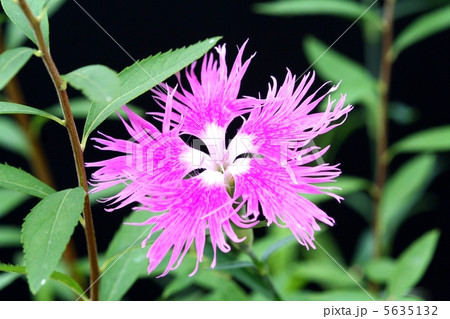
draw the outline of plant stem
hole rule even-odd
[[[266,284],[272,294],[274,299],[277,301],[281,301],[283,300],[273,284],[268,272],[267,267],[255,254],[253,250],[249,250],[245,252],[247,253],[247,255],[251,258],[254,264],[258,271],[258,274],[263,280]]]
[[[91,288],[90,300],[98,300],[98,287],[99,271],[97,251],[95,235],[91,209],[89,201],[87,177],[85,169],[83,153],[69,101],[65,85],[46,45],[41,29],[39,20],[34,16],[25,0],[18,0],[19,5],[30,23],[36,37],[38,47],[41,52],[41,56],[49,74],[54,84],[62,109],[74,157],[78,180],[79,185],[86,191],[83,213],[85,222],[85,232],[87,243],[87,248],[90,267],[90,280]]]
[[[380,93],[379,102],[377,127],[376,128],[376,169],[375,178],[376,190],[374,196],[373,230],[374,238],[374,256],[379,258],[382,254],[382,232],[381,205],[380,205],[382,193],[385,185],[387,173],[388,165],[386,154],[388,143],[388,113],[389,93],[391,78],[391,74],[393,58],[391,49],[393,36],[393,23],[395,4],[395,0],[385,0],[383,10],[383,19],[381,59],[379,85]]]
[[[56,189],[56,185],[46,156],[40,139],[30,127],[30,116],[26,114],[14,114],[13,116],[20,126],[26,137],[30,149],[31,155],[28,159],[33,175],[51,187]],[[5,95],[8,101],[19,104],[26,105],[26,101],[22,91],[18,77],[14,76],[4,88]],[[73,240],[71,238],[63,254],[63,258],[69,267],[70,275],[83,287],[83,279],[77,270],[74,262],[77,254]],[[5,50],[3,34],[3,30],[0,29],[0,53],[3,53]]]

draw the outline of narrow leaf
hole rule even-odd
[[[366,275],[371,281],[379,283],[385,283],[389,278],[395,266],[394,261],[390,258],[384,257],[386,258],[374,259],[370,260],[365,266]]]
[[[431,155],[420,155],[407,162],[388,180],[382,195],[381,203],[382,219],[382,228],[387,244],[392,239],[399,225],[408,217],[413,206],[420,197],[421,193],[428,183],[430,179],[435,166],[435,156]]]
[[[14,190],[2,189],[0,187],[0,218],[6,215],[28,199],[28,195],[20,192],[12,191]]]
[[[81,187],[69,189],[49,195],[36,205],[26,217],[22,229],[22,240],[24,245],[25,263],[27,267],[30,290],[34,293],[47,281],[57,265],[78,221],[79,216],[82,210],[84,201],[85,193]]]
[[[397,101],[389,102],[389,119],[392,119],[396,124],[405,125],[410,125],[416,122],[420,118],[419,113],[417,109],[410,106],[402,102]]]
[[[22,11],[17,1],[13,0],[1,0],[1,3],[6,14],[19,29],[31,40],[36,44],[37,44],[36,38],[32,28],[24,13]],[[43,11],[44,6],[48,0],[26,0],[32,12],[36,17],[40,16]],[[40,24],[46,45],[49,46],[49,28],[48,17],[46,13],[44,13]]]
[[[91,204],[92,205],[93,205],[97,204],[100,199],[105,198],[111,197],[123,190],[123,189],[127,186],[123,184],[118,184],[116,185],[108,188],[101,191],[95,193],[91,193],[89,197]]]
[[[5,26],[5,47],[8,49],[15,48],[21,45],[25,42],[27,37],[9,18]],[[54,0],[47,3],[46,6],[48,8],[47,13],[49,17],[50,17],[64,4],[66,0]]]
[[[370,196],[367,192],[357,192],[350,194],[347,196],[345,196],[345,200],[343,203],[361,215],[366,221],[370,223],[372,218],[371,213],[371,208],[373,204],[372,202],[372,198]]]
[[[21,238],[20,230],[21,229],[15,226],[7,226],[3,225],[5,226],[0,226],[0,248],[5,247],[19,247],[21,244],[20,238]]]
[[[428,152],[450,151],[450,125],[445,125],[447,126],[435,127],[414,133],[406,137],[392,145],[388,151],[390,160],[396,155],[400,153]]]
[[[343,175],[338,178],[336,182],[330,183],[323,183],[319,185],[322,187],[335,187],[341,189],[336,189],[330,192],[338,194],[336,195],[344,196],[363,190],[367,190],[371,187],[371,182],[366,179],[354,176],[347,176]],[[334,198],[330,196],[325,194],[300,194],[307,198],[315,203],[321,203]]]
[[[206,291],[206,294],[203,292],[201,297],[197,298],[203,300],[247,300],[248,298],[242,290],[232,278],[228,272],[218,271],[219,265],[229,265],[231,267],[219,268],[229,270],[241,268],[240,264],[248,263],[250,268],[254,268],[253,263],[238,261],[233,261],[222,263],[221,262],[213,269],[209,268],[208,262],[210,262],[208,251],[204,256],[207,260],[199,265],[200,270],[193,276],[189,276],[192,272],[192,266],[196,263],[197,257],[195,253],[191,251],[185,255],[183,262],[172,274],[175,277],[168,284],[164,285],[164,289],[161,297],[165,300],[195,300],[191,299],[191,295],[195,295],[197,291]],[[239,267],[233,267],[232,262]],[[223,284],[226,282],[232,285]],[[188,290],[188,294],[184,293]]]
[[[0,114],[25,114],[36,115],[44,117],[53,120],[62,125],[64,125],[64,121],[53,115],[44,111],[38,109],[23,105],[14,103],[6,102],[0,102]]]
[[[261,259],[262,262],[266,262],[273,253],[282,247],[286,245],[295,241],[295,237],[292,235],[290,236],[282,239],[276,242],[272,245],[262,254]]]
[[[54,280],[63,284],[70,289],[84,300],[88,300],[87,299],[84,294],[83,290],[77,282],[71,277],[63,273],[55,271],[51,274],[50,279]],[[9,272],[7,273],[26,275],[27,273],[26,267],[22,266],[5,264],[0,263],[0,271],[3,272]]]
[[[24,131],[21,128],[17,121],[5,116],[0,116],[0,147],[6,149],[23,156],[24,158],[28,158],[30,150]]]
[[[16,280],[19,276],[18,274],[12,273],[4,273],[0,274],[0,291],[8,286]]]
[[[317,293],[311,293],[308,298],[309,301],[367,301],[371,301],[375,300],[376,296],[369,294],[361,289],[357,288],[351,288],[347,289],[329,290],[328,291]]]
[[[373,255],[374,240],[373,242],[374,237],[370,229],[368,227],[362,231],[356,241],[356,247],[355,247],[351,264],[353,265],[358,264],[364,264],[372,259],[374,254]]]
[[[89,112],[92,103],[87,99],[83,97],[78,98],[70,99],[70,105],[74,119],[85,120]],[[34,117],[31,122],[31,130],[37,134],[40,134],[42,126],[48,122],[48,119],[43,117]],[[63,117],[63,113],[59,104],[56,104],[44,110],[47,112],[56,116]],[[143,109],[129,103],[128,102],[127,107],[137,114],[142,116],[146,113]],[[114,116],[114,114],[107,119],[120,120],[119,116]],[[121,109],[117,112],[124,118],[125,114]]]
[[[314,37],[307,37],[304,42],[304,50],[307,58],[312,68],[316,70],[324,79],[333,81],[334,85],[342,81],[337,92],[344,94],[348,94],[346,102],[352,104],[362,103],[367,109],[367,116],[369,127],[369,132],[374,135],[376,119],[377,119],[377,106],[378,102],[377,91],[377,82],[367,70],[367,69],[358,63],[339,53]]]
[[[305,53],[308,60],[321,76],[336,83],[342,81],[339,87],[339,92],[348,93],[348,98],[350,103],[362,102],[367,106],[375,107],[377,102],[376,91],[376,81],[364,67],[360,64],[339,53],[316,38],[312,37],[307,37],[304,42]]]
[[[77,69],[61,77],[75,88],[81,90],[84,95],[90,100],[100,104],[106,104],[114,100],[117,96],[120,85],[120,81],[116,72],[105,66],[101,65],[90,65]]]
[[[408,293],[420,280],[423,276],[434,254],[436,248],[440,233],[438,230],[432,230],[423,235],[408,247],[400,256],[397,261],[387,284],[388,295],[392,298],[400,297]]]
[[[356,2],[346,1],[324,0],[320,1],[316,0],[312,0],[296,1],[287,0],[264,3],[256,3],[253,8],[256,13],[275,16],[292,16],[315,15],[329,15],[346,18],[353,21],[360,18],[375,26],[379,29],[381,29],[381,20],[374,10],[367,10],[369,6],[365,4],[361,4]]]
[[[8,83],[26,63],[32,55],[34,50],[30,48],[22,47],[9,50],[0,54],[0,90],[2,90]]]
[[[83,97],[75,98],[70,100],[70,104],[73,115],[75,119],[85,119],[87,116],[92,102]],[[45,111],[56,116],[62,117],[63,115],[60,104],[55,104],[50,107],[45,109]],[[145,110],[129,103],[128,102],[127,107],[129,108],[139,115],[145,115]],[[117,116],[111,116],[109,119],[119,120],[120,118]],[[125,112],[119,110],[120,115],[125,115]]]
[[[399,19],[415,14],[425,11],[429,10],[432,8],[445,4],[447,0],[429,0],[425,1],[421,0],[410,0],[406,1],[398,1],[395,6],[394,18]]]
[[[25,193],[36,197],[43,198],[55,192],[55,190],[28,173],[20,169],[10,166],[6,164],[0,164],[0,187]]]
[[[190,46],[175,50],[151,56],[141,61],[136,63],[120,72],[119,77],[121,85],[117,97],[112,101],[108,103],[95,103],[93,104],[86,120],[83,134],[82,145],[86,145],[87,139],[90,133],[112,113],[133,99],[142,94],[201,57],[206,52],[217,43],[220,37],[211,38]]]
[[[245,261],[241,261],[237,260],[235,261],[222,263],[217,265],[218,266],[214,267],[214,270],[225,270],[229,269],[246,268],[254,268],[255,266],[253,262]]]
[[[253,269],[245,268],[236,268],[234,269],[228,269],[227,272],[229,273],[239,282],[250,288],[252,291],[260,293],[270,300],[273,298],[272,292],[268,289],[266,285],[259,276],[257,276]]]
[[[142,274],[146,274],[148,263],[146,255],[147,251],[139,246],[144,238],[145,238],[149,231],[149,227],[141,227],[130,225],[122,224],[120,228],[116,233],[107,250],[105,258],[107,263],[102,267],[103,271],[102,279],[100,283],[100,300],[110,301],[115,300],[120,300]],[[155,214],[143,210],[142,212],[135,212],[125,219],[125,223],[130,223],[143,222]]]
[[[324,287],[331,288],[353,287],[355,283],[352,278],[350,278],[347,271],[345,272],[341,269],[335,264],[329,260],[307,260],[295,266],[295,267],[292,271],[292,276],[293,276],[317,283]],[[352,275],[352,277],[358,280],[358,276],[354,272],[349,271]]]
[[[20,46],[24,44],[27,39],[27,37],[16,24],[9,19],[7,19],[5,26],[4,35],[5,33],[5,48],[8,49],[12,49]]]
[[[421,16],[404,29],[397,37],[394,42],[393,48],[394,50],[394,56],[396,57],[404,50],[410,46],[434,34],[442,31],[450,27],[450,5],[441,8],[432,12]]]
[[[139,249],[131,249],[123,255],[119,256],[111,266],[106,269],[100,283],[100,300],[105,301],[119,301],[132,286],[137,279],[146,271],[148,264],[148,260],[146,256],[146,251]]]

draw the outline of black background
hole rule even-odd
[[[331,17],[296,17],[288,18],[263,16],[252,13],[251,6],[257,1],[119,1],[77,1],[112,37],[114,41],[91,20],[74,1],[69,0],[51,20],[51,53],[62,74],[89,64],[104,64],[118,71],[134,62],[115,42],[121,45],[135,59],[141,59],[158,52],[191,44],[206,38],[219,35],[223,36],[221,43],[227,43],[228,58],[232,61],[236,53],[236,46],[241,46],[246,39],[250,39],[244,57],[257,52],[244,78],[241,89],[242,95],[255,95],[265,92],[271,75],[280,81],[285,77],[287,67],[295,74],[301,75],[309,66],[302,49],[302,42],[305,36],[312,35],[329,44],[335,41],[352,22]],[[449,91],[448,41],[449,32],[436,35],[414,46],[402,53],[393,68],[391,100],[399,100],[418,109],[421,118],[411,126],[391,125],[389,137],[391,143],[415,131],[449,123],[450,116],[448,111]],[[397,255],[415,239],[428,230],[438,227],[442,231],[437,253],[420,286],[426,289],[428,300],[449,300],[448,251],[450,240],[447,232],[450,208],[448,201],[449,157],[447,153],[439,155],[439,165],[446,169],[430,185],[429,192],[435,195],[436,205],[430,209],[409,219],[400,229],[395,240],[393,255]],[[42,140],[56,179],[58,189],[76,186],[73,161],[65,129],[51,123],[46,125],[42,133]],[[40,59],[33,58],[19,75],[28,105],[41,108],[54,104],[57,100],[51,81],[46,75]],[[344,173],[371,178],[371,163],[365,131],[359,130],[344,145],[338,152],[337,159]],[[364,226],[363,220],[343,205],[332,203],[325,206],[338,223],[332,231],[349,258],[359,234]],[[124,217],[123,212],[106,213],[100,207],[94,210],[99,250],[104,252],[113,233]],[[334,45],[335,49],[358,61],[363,62],[363,45],[359,26],[355,25]],[[150,300],[156,293],[150,292],[144,281],[131,290],[129,298]],[[17,281],[17,294],[0,292],[0,299],[27,299],[23,293],[27,288],[24,282]],[[124,130],[111,122],[100,125],[101,132],[118,137],[123,136]],[[2,161],[29,170],[27,163],[12,154],[2,153]],[[94,161],[105,156],[93,148],[90,141],[85,152],[86,161]],[[135,102],[140,106],[149,110],[156,106],[149,94],[145,94]],[[22,215],[8,216],[8,222],[20,224],[29,207],[24,207]],[[411,157],[403,154],[392,163],[391,171]],[[78,229],[75,237],[80,244],[79,254],[85,253],[83,237]],[[395,27],[397,31],[412,21],[413,17],[399,20]],[[69,89],[70,96],[77,96],[78,92]],[[84,123],[78,122],[78,126],[81,132]],[[144,295],[139,290],[147,291]]]

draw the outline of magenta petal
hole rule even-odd
[[[173,90],[168,85],[164,85],[163,88],[152,90],[154,94],[155,99],[162,108],[166,110],[168,100],[170,100],[172,108],[180,115],[173,115],[173,122],[179,125],[183,116],[184,122],[181,127],[181,132],[199,137],[207,124],[214,123],[221,127],[227,127],[230,122],[236,117],[248,112],[255,104],[255,99],[242,98],[238,98],[241,80],[247,69],[253,56],[242,63],[243,52],[247,42],[245,42],[243,46],[238,50],[238,54],[229,73],[225,60],[226,52],[225,45],[217,47],[216,50],[219,56],[219,62],[216,61],[213,54],[204,56],[199,79],[195,73],[196,62],[185,72],[190,86],[190,90],[186,89],[179,83],[182,92],[175,92],[172,97],[165,92]],[[153,113],[156,118],[161,120],[164,116],[160,113]]]
[[[266,161],[263,166],[256,161],[252,161],[251,166],[248,172],[235,177],[236,186],[235,195],[240,196],[248,203],[248,211],[259,216],[258,203],[261,205],[263,214],[269,224],[274,223],[281,227],[289,227],[297,239],[302,245],[315,247],[313,243],[314,237],[314,231],[320,229],[316,221],[320,221],[331,226],[335,221],[314,204],[301,196],[301,194],[324,193],[326,189],[312,185],[316,183],[330,182],[341,173],[336,167],[330,167],[326,165],[317,166],[312,168],[308,167],[294,166],[291,167],[299,182],[294,183],[285,168],[274,162]]]
[[[231,205],[235,202],[229,196],[222,184],[209,184],[200,176],[181,181],[178,185],[173,184],[162,185],[158,192],[152,191],[153,197],[144,197],[141,204],[153,211],[165,211],[161,215],[153,217],[140,225],[154,225],[148,238],[158,231],[162,231],[149,250],[147,256],[149,260],[148,272],[155,270],[168,252],[172,250],[167,267],[162,275],[166,275],[169,271],[177,268],[194,241],[197,254],[197,265],[193,273],[197,270],[198,264],[202,260],[205,243],[206,230],[208,229],[214,253],[214,257],[211,267],[215,267],[217,247],[223,252],[227,252],[231,249],[225,239],[224,232],[233,240],[238,241],[236,235],[230,226],[229,219],[234,212],[234,218],[239,218]]]

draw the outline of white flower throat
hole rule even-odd
[[[202,168],[206,170],[200,174],[203,181],[209,184],[224,184],[224,176],[230,174],[234,176],[247,172],[250,168],[250,163],[251,159],[247,157],[237,157],[241,155],[255,152],[255,149],[252,143],[252,138],[248,135],[239,133],[232,139],[227,148],[225,138],[226,129],[213,123],[207,125],[200,139],[193,140],[193,147],[181,154],[180,159],[194,169]],[[199,150],[201,145],[206,145],[209,155]]]

